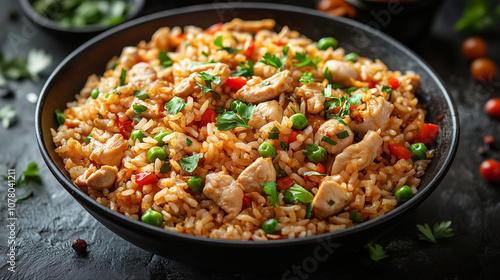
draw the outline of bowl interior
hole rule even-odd
[[[173,254],[168,252],[173,240],[180,243],[193,244],[218,248],[222,259],[224,250],[236,247],[250,249],[270,249],[266,257],[276,257],[278,253],[283,257],[283,252],[273,252],[274,247],[290,248],[309,244],[325,238],[338,238],[363,234],[373,238],[368,232],[373,229],[381,230],[388,221],[394,221],[423,201],[441,181],[450,165],[458,143],[458,117],[450,97],[439,78],[421,59],[399,43],[387,36],[373,31],[356,22],[341,18],[332,18],[309,9],[272,4],[232,3],[232,5],[220,4],[213,4],[181,8],[147,16],[124,24],[107,31],[83,45],[66,58],[57,68],[44,86],[37,106],[36,119],[37,139],[43,157],[51,171],[62,185],[92,214],[108,227],[126,239],[137,245],[161,255],[183,261],[182,253]],[[301,239],[266,242],[247,242],[218,240],[195,237],[168,232],[133,220],[105,208],[90,198],[73,185],[61,159],[55,152],[50,129],[58,127],[53,113],[57,109],[63,110],[84,85],[87,77],[95,73],[102,73],[108,60],[120,54],[123,47],[137,44],[142,40],[148,41],[157,29],[164,26],[180,26],[193,25],[206,28],[215,23],[229,21],[236,17],[248,20],[271,18],[276,19],[278,32],[284,24],[314,40],[327,36],[332,36],[338,39],[341,47],[345,48],[347,52],[355,52],[362,56],[382,60],[391,70],[414,71],[421,77],[421,87],[417,93],[419,100],[428,107],[427,122],[438,124],[441,131],[436,143],[438,148],[434,158],[421,182],[418,193],[409,201],[391,212],[381,217],[342,231]],[[147,241],[136,240],[138,236],[146,234],[160,238]],[[122,232],[132,228],[138,233]],[[191,255],[185,259],[195,261]]]

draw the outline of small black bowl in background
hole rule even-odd
[[[32,4],[33,0],[20,0],[21,6],[24,12],[28,18],[38,25],[51,30],[62,33],[83,34],[95,34],[111,28],[114,26],[112,25],[107,26],[105,25],[90,25],[79,27],[69,27],[63,26],[58,23],[47,18],[40,14],[33,8]],[[136,17],[140,12],[144,6],[145,0],[127,0],[129,5],[129,9],[124,17],[123,22],[125,22]]]
[[[415,43],[427,34],[441,5],[444,0],[390,0],[345,0],[356,9],[356,20],[366,24],[373,31],[379,30],[388,34],[408,45]]]

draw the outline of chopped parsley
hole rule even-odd
[[[279,135],[280,131],[275,125],[271,130],[269,134],[268,139],[279,139]]]
[[[356,105],[360,103],[362,97],[362,93],[359,93],[352,96],[344,95],[339,98],[333,97],[334,101],[325,103],[325,112],[324,116],[325,120],[334,118],[338,120],[342,124],[346,125],[342,118],[346,116],[350,115],[350,105]],[[340,107],[339,111],[335,116],[327,112],[335,109],[336,107]]]
[[[417,234],[420,240],[424,240],[433,243],[437,243],[437,239],[448,238],[453,236],[454,235],[453,230],[454,229],[450,228],[452,222],[450,221],[444,221],[440,223],[434,223],[433,232],[427,223],[423,225],[417,225],[417,229],[422,233]]]
[[[324,96],[324,97],[329,98],[333,97],[332,96],[332,85],[330,84],[328,84],[323,90],[322,92]]]
[[[218,129],[222,131],[226,131],[238,127],[243,127],[252,129],[252,127],[248,125],[248,123],[252,116],[255,108],[255,106],[251,104],[247,104],[241,103],[237,108],[237,113],[232,111],[228,111],[223,114],[216,117],[217,122],[215,125]]]
[[[329,83],[332,83],[332,74],[328,67],[327,66],[324,72],[324,76],[326,80],[327,79]]]
[[[192,62],[188,65],[187,69],[188,71],[192,71],[196,66],[208,64],[215,63],[213,62],[215,61],[211,60],[207,62]]]
[[[134,90],[132,95],[142,100],[144,100],[150,98],[148,94],[145,91],[145,89],[140,89],[142,90]]]
[[[313,73],[311,72],[304,72],[299,81],[303,84],[307,84],[310,83],[315,82],[315,78],[313,77]]]
[[[268,52],[266,52],[262,59],[258,61],[263,63],[274,67],[278,69],[279,72],[284,65],[283,61],[280,58],[273,54],[271,54]]]
[[[386,254],[386,250],[384,250],[382,246],[378,244],[369,243],[364,247],[368,249],[369,253],[371,259],[378,262],[378,261],[389,257],[390,256]]]
[[[93,138],[93,135],[91,134],[90,134],[83,140],[87,143],[88,143],[92,140],[90,139]]]
[[[245,63],[241,62],[239,64],[239,69],[236,70],[233,74],[233,76],[242,76],[248,78],[252,78],[254,75],[253,64],[252,60],[248,60]]]
[[[187,146],[191,146],[191,145],[193,142],[190,138],[186,138],[186,144]]]
[[[357,210],[352,210],[350,218],[353,222],[357,224],[358,223],[359,223],[363,222],[363,218],[357,213]]]
[[[338,143],[333,140],[325,136],[324,135],[321,139],[321,141],[325,142],[331,145],[335,145]]]
[[[142,113],[147,110],[147,107],[143,105],[137,105],[135,104],[132,106],[134,111],[137,115],[143,114]]]
[[[120,79],[120,86],[124,86],[126,83],[125,84],[126,79],[126,76],[127,70],[126,70],[122,68],[121,70]]]
[[[221,82],[221,77],[217,77],[216,75],[220,74],[218,73],[214,74],[214,75],[204,72],[199,72],[201,73],[197,73],[198,77],[205,81],[206,86],[202,85],[199,81],[194,81],[196,85],[197,85],[201,88],[202,92],[206,93],[211,92],[214,96],[217,99],[221,99],[221,97],[219,93],[212,89],[212,83],[215,85],[219,85]]]
[[[344,130],[346,131],[343,131],[337,134],[337,136],[339,139],[343,139],[349,136],[349,135],[348,131]]]
[[[200,53],[206,57],[207,57],[210,55],[204,51],[203,51]]]
[[[346,89],[344,89],[345,92],[350,95],[351,93],[359,89],[356,87],[350,87]]]
[[[382,92],[385,92],[389,94],[388,99],[388,101],[390,101],[392,96],[392,88],[388,86],[384,85],[383,84],[381,88]]]
[[[15,116],[16,118],[17,113],[12,105],[7,105],[0,109],[0,119],[2,122],[2,126],[6,129],[13,123]],[[56,113],[56,116],[59,122],[59,117],[57,117],[57,109]]]
[[[179,164],[180,162],[181,167],[187,172],[191,173],[195,170],[198,165],[200,159],[203,158],[203,154],[201,153],[189,157],[180,159]]]
[[[269,195],[269,204],[276,207],[280,205],[277,192],[277,183],[274,181],[270,181],[272,182],[265,182],[261,185],[263,188],[264,192],[268,195]]]
[[[288,151],[289,147],[290,146],[285,143],[286,142],[281,141],[280,143],[280,147],[281,146],[283,150]]]
[[[65,122],[65,118],[62,112],[58,109],[54,111],[56,112],[55,113],[57,121],[59,124],[60,125],[64,124]]]
[[[217,107],[219,108],[215,108],[217,109],[215,110],[217,114],[222,114],[226,112],[228,110],[224,107]]]
[[[163,68],[167,68],[171,66],[172,66],[173,62],[169,56],[168,57],[168,52],[163,50],[160,50],[159,56],[160,64],[162,67]]]
[[[220,51],[224,50],[231,54],[235,52],[242,51],[239,49],[237,49],[229,47],[224,47],[223,44],[223,37],[224,36],[220,35],[214,40],[214,45],[220,48],[217,50]]]
[[[299,201],[305,203],[311,203],[314,197],[312,193],[308,191],[301,186],[295,183],[292,187],[287,190],[287,192],[291,197],[294,204],[295,204]]]
[[[37,162],[33,162],[29,163],[25,171],[22,172],[22,174],[18,179],[14,187],[20,186],[21,182],[25,187],[25,196],[20,198],[16,199],[16,202],[25,200],[33,195],[33,192],[29,190],[29,188],[28,184],[32,182],[37,184],[41,184],[41,178],[39,174],[39,169],[36,163]],[[5,181],[9,181],[9,182],[9,186],[15,182],[10,182],[8,176],[2,176],[2,177]]]
[[[299,62],[298,64],[294,64],[294,66],[298,67],[311,66],[317,69],[317,64],[322,60],[318,57],[317,56],[313,62],[313,59],[310,57],[308,57],[306,52],[297,52],[292,58],[298,61]]]
[[[331,200],[327,203],[331,206],[332,206],[336,203],[332,200]]]
[[[169,102],[165,104],[165,109],[166,109],[168,114],[173,114],[174,116],[178,114],[181,110],[185,108],[186,104],[184,100],[182,98],[175,96]]]
[[[326,174],[322,174],[318,172],[314,171],[306,171],[308,172],[304,172],[303,175],[306,176],[326,176]]]

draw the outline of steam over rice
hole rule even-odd
[[[228,23],[217,25],[205,31],[193,26],[158,29],[150,42],[141,41],[136,47],[125,47],[120,56],[112,59],[102,76],[90,75],[85,86],[64,112],[65,122],[52,132],[53,140],[69,174],[79,188],[102,205],[138,221],[149,208],[162,214],[164,230],[212,238],[243,240],[263,240],[302,237],[337,231],[356,225],[353,220],[357,213],[365,221],[376,218],[394,209],[398,202],[393,194],[396,189],[406,184],[415,193],[434,150],[427,151],[427,158],[422,160],[400,159],[390,151],[389,144],[409,147],[424,125],[425,110],[420,107],[414,94],[420,83],[419,77],[410,72],[390,71],[381,61],[360,57],[346,61],[346,54],[343,48],[319,50],[316,43],[285,26],[279,33],[274,33],[274,20],[247,22],[236,19]],[[278,181],[279,206],[273,206],[262,188],[248,185],[264,179],[258,177],[277,173],[268,169],[244,173],[251,164],[266,160],[259,155],[258,148],[266,141],[277,151],[272,163],[286,173],[285,179],[273,178],[265,181]],[[324,105],[337,99],[323,96],[328,83],[333,84],[331,97],[360,96],[362,100],[350,107],[350,114],[344,114],[335,125],[337,131],[348,131],[349,137],[336,140],[336,146],[314,139],[325,128],[326,119],[338,113]],[[257,106],[249,123],[253,128],[238,127],[227,130],[219,129],[213,121],[205,125],[208,115],[217,110],[219,118],[237,98]],[[284,195],[294,183],[315,195],[311,212],[310,202],[285,203]],[[329,152],[326,162],[311,162],[303,152],[307,145],[325,146]],[[252,61],[254,76],[247,81],[235,79],[235,73],[248,59]],[[187,172],[181,160],[201,153],[202,158],[193,172]],[[183,100],[186,106],[175,115],[164,106],[176,96]],[[291,116],[300,112],[308,118],[308,125],[302,130],[294,129]],[[193,191],[187,182],[193,176],[199,176],[207,182],[202,192]],[[198,73],[206,73],[221,79],[219,85],[214,78],[208,92],[204,92],[196,82],[208,87]],[[267,54],[276,56],[285,65],[280,69],[259,61]],[[148,150],[160,146],[167,154],[167,158],[148,159]],[[275,218],[278,222],[274,233],[267,233],[262,229],[263,222]],[[340,153],[358,146],[359,153],[352,156],[342,166]],[[321,188],[330,180],[336,195],[319,195]],[[364,157],[367,152],[374,153],[363,169],[354,158]],[[378,113],[374,99],[388,110],[387,118]],[[311,73],[315,81],[310,83],[299,82],[304,73]],[[145,137],[134,142],[130,134],[139,129]],[[161,140],[168,145],[161,145],[155,137],[159,131],[169,132]],[[140,177],[150,173],[154,174],[152,183],[141,181]],[[303,65],[298,54],[305,54],[312,61]],[[381,140],[379,145],[368,145],[368,137]],[[278,139],[270,139],[273,128],[279,129]],[[311,171],[323,173],[327,176],[303,175]],[[322,209],[321,204],[335,206],[337,210]],[[331,82],[325,77],[326,66],[331,73]],[[243,81],[247,84],[241,88],[233,82]],[[222,39],[223,47],[215,43],[218,37]],[[149,96],[143,100],[139,97],[141,93]],[[213,179],[209,187],[207,175]],[[137,106],[146,106],[143,113]]]

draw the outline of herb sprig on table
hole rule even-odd
[[[22,172],[15,184],[15,187],[19,187],[21,184],[25,186],[25,192],[23,197],[16,199],[16,202],[20,201],[25,200],[33,195],[33,193],[31,189],[30,191],[29,185],[30,183],[41,184],[41,178],[39,174],[39,170],[40,170],[36,162],[32,162],[30,163],[29,163],[25,171]],[[6,176],[2,176],[2,177],[5,181],[9,181],[9,178]]]

